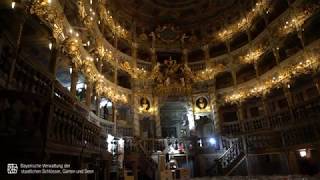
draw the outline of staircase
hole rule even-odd
[[[154,180],[156,177],[156,173],[158,169],[157,164],[151,157],[151,152],[147,151],[142,144],[138,139],[134,139],[131,138],[127,139],[126,138],[125,147],[126,151],[133,157],[134,156],[135,157],[135,161],[137,161],[138,167],[137,167],[140,173],[140,177],[141,176],[145,177],[142,179],[150,179]],[[132,161],[131,158],[127,157],[126,159],[125,157],[125,161]]]
[[[236,138],[238,139],[233,139],[230,143],[230,145],[228,149],[224,152],[220,158],[216,159],[214,164],[213,167],[209,168],[208,171],[212,175],[230,175],[238,166],[245,158],[245,153],[243,144],[241,140],[242,139]]]
[[[139,168],[143,171],[139,171],[148,177],[152,179],[155,179],[155,177],[157,169],[157,164],[151,157],[152,154],[145,149],[143,145],[142,145],[140,141],[137,141],[137,145],[141,152],[139,158],[140,164],[139,162],[140,167]]]

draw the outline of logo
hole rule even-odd
[[[16,164],[7,164],[7,173],[10,174],[17,174],[18,172],[18,165]]]

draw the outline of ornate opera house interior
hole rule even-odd
[[[0,0],[0,132],[1,148],[0,159],[2,179],[45,180],[144,180],[231,179],[279,180],[288,179],[320,179],[320,0]]]

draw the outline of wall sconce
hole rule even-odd
[[[11,8],[14,9],[16,5],[16,2],[13,1],[11,4]]]
[[[302,149],[298,151],[300,152],[299,153],[300,157],[305,158],[307,155],[306,149]]]
[[[52,49],[53,44],[51,42],[50,41],[48,45],[48,46],[51,51]]]

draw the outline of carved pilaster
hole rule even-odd
[[[228,40],[226,41],[226,45],[228,52],[228,53],[232,53],[231,52],[230,40]]]
[[[132,94],[132,104],[131,102],[132,106],[131,106],[133,117],[133,135],[139,137],[140,135],[140,125],[138,106],[139,108],[139,102],[138,97],[135,91],[135,89]]]
[[[279,49],[280,48],[276,47],[272,49],[273,54],[276,60],[277,65],[281,64],[280,63],[280,60]]]
[[[131,48],[131,55],[133,58],[134,62],[133,63],[133,67],[137,67],[137,55],[138,47],[138,43],[133,42]]]
[[[214,126],[215,132],[218,134],[220,134],[222,130],[221,125],[222,122],[221,121],[219,110],[221,105],[220,104],[217,98],[217,96],[215,83],[214,81],[214,86],[211,88],[209,90],[210,99],[210,103],[212,111],[212,115]]]
[[[112,120],[114,124],[113,131],[114,135],[117,136],[117,107],[114,101],[112,104]]]
[[[161,133],[161,126],[160,113],[159,102],[158,97],[155,97],[154,95],[153,100],[153,105],[156,110],[154,115],[155,119],[156,129],[156,137],[160,137],[162,136]]]
[[[208,68],[210,56],[209,49],[209,45],[204,45],[203,47],[202,45],[202,49],[204,54],[205,63]]]
[[[259,79],[260,75],[258,66],[258,62],[255,62],[254,65],[255,72],[256,74],[256,78]]]
[[[86,97],[86,101],[85,101],[87,106],[90,108],[91,104],[91,100],[92,96],[93,87],[91,82],[87,82]]]
[[[244,119],[243,103],[242,102],[238,102],[237,105],[237,111],[238,119],[239,121],[243,121]]]
[[[73,97],[74,96],[75,98],[76,94],[76,87],[78,79],[78,70],[74,67],[76,66],[72,65],[71,80],[71,86],[70,91]]]
[[[248,42],[251,43],[252,39],[251,33],[249,27],[248,29],[247,27],[246,32],[248,38]]]
[[[157,63],[156,49],[154,48],[150,48],[150,52],[152,65],[154,67]]]
[[[294,106],[294,102],[292,94],[289,88],[287,87],[283,87],[284,94],[287,100],[289,108],[291,119],[294,120],[295,118],[293,111]]]
[[[182,57],[183,63],[187,64],[188,62],[188,50],[187,49],[183,49],[182,52]]]
[[[234,69],[233,68],[231,72],[233,81],[235,88],[237,85],[237,81],[236,70]]]

